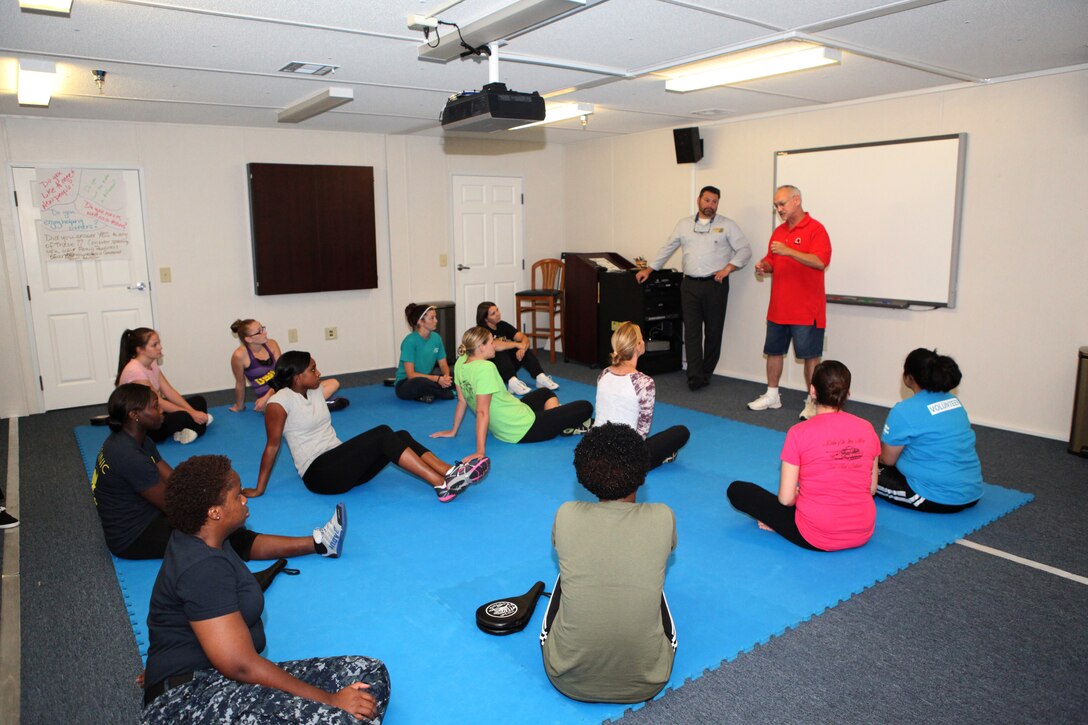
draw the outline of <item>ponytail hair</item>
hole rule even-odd
[[[290,387],[295,377],[306,370],[312,359],[310,353],[303,351],[287,351],[277,361],[275,367],[275,375],[268,383],[271,388],[278,391]]]
[[[904,375],[910,375],[922,390],[934,392],[948,392],[957,387],[962,379],[962,374],[956,362],[951,357],[938,354],[936,349],[917,348],[907,355],[904,365]]]
[[[155,332],[152,328],[139,327],[134,329],[127,329],[121,334],[117,373],[115,377],[115,387],[119,384],[120,376],[127,363],[137,356],[138,348],[145,347],[151,335]]]
[[[490,337],[494,336],[492,332],[484,326],[475,326],[466,331],[463,335],[462,342],[457,351],[458,356],[474,356],[480,345],[485,344]]]
[[[486,319],[489,313],[491,307],[495,307],[496,303],[489,301],[483,301],[478,304],[476,312],[476,325],[480,326],[487,327]]]
[[[256,320],[249,318],[245,319],[236,319],[230,326],[231,332],[235,334],[241,342],[245,342],[246,335],[244,331],[256,322]]]
[[[813,372],[811,382],[816,392],[816,402],[821,405],[838,409],[842,409],[846,403],[849,396],[851,381],[851,374],[848,368],[841,362],[834,360],[825,360],[816,366]]]
[[[611,337],[612,351],[610,355],[611,364],[615,365],[633,358],[638,344],[641,339],[641,331],[638,325],[629,321],[625,321],[618,326]]]
[[[421,321],[424,315],[430,310],[435,308],[431,305],[421,305],[414,303],[409,303],[405,309],[405,314],[406,320],[410,329],[415,330]]]

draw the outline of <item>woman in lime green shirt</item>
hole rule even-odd
[[[520,400],[511,395],[492,360],[495,356],[494,335],[484,327],[477,326],[465,332],[454,369],[454,382],[459,393],[452,429],[435,433],[430,437],[455,437],[467,408],[471,407],[476,416],[476,452],[468,459],[484,456],[488,430],[501,441],[512,443],[528,443],[549,440],[561,434],[570,435],[584,433],[592,423],[592,403],[582,400],[562,405],[553,391],[543,387],[526,395]]]

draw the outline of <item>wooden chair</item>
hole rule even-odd
[[[564,263],[560,259],[549,258],[536,261],[531,268],[531,277],[532,289],[516,292],[518,328],[522,327],[522,317],[525,312],[531,315],[531,332],[523,333],[532,340],[534,348],[538,339],[550,340],[550,360],[553,364],[556,359],[556,340],[563,344],[563,319],[565,282]],[[547,326],[538,326],[538,313],[546,314],[548,318]]]

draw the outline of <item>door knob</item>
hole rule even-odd
[[[132,290],[143,291],[148,288],[143,281],[128,286],[127,289]]]
[[[459,263],[456,268],[459,271],[472,269],[469,267],[463,265]]]

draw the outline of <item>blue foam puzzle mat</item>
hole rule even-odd
[[[559,569],[549,536],[555,511],[566,500],[593,500],[576,481],[571,460],[576,437],[528,445],[505,444],[492,438],[487,442],[493,470],[486,480],[447,505],[439,503],[428,485],[393,466],[341,497],[320,496],[305,490],[286,450],[281,451],[265,496],[250,501],[249,527],[266,534],[303,535],[326,522],[339,499],[347,504],[349,525],[343,558],[297,557],[291,563],[302,575],[277,578],[266,595],[266,657],[276,660],[343,654],[366,654],[386,661],[393,685],[387,720],[399,723],[469,722],[588,723],[621,717],[630,706],[574,702],[554,690],[542,669],[538,633],[546,602],[541,599],[530,625],[520,633],[495,638],[475,627],[475,608],[492,599],[524,593],[538,579],[552,585]],[[776,489],[783,433],[660,403],[656,407],[654,430],[683,422],[693,434],[677,460],[650,473],[638,500],[667,503],[676,513],[679,546],[670,558],[665,586],[680,640],[669,688],[675,688],[812,617],[1030,501],[1031,495],[987,484],[979,505],[954,515],[926,516],[877,501],[877,528],[871,541],[860,549],[831,553],[801,550],[732,509],[724,495],[729,481],[742,478]],[[473,419],[468,413],[457,439],[429,439],[429,433],[450,428],[455,402],[442,400],[430,405],[397,399],[389,387],[371,386],[342,390],[352,405],[331,418],[341,440],[381,423],[405,429],[449,463],[474,450]],[[205,436],[184,447],[172,441],[159,445],[164,459],[173,466],[192,455],[214,453],[229,455],[245,486],[254,485],[264,442],[263,416],[250,410],[235,414],[221,406]],[[141,655],[146,657],[148,600],[160,562],[113,560]],[[89,475],[108,428],[80,426],[74,432]],[[593,387],[560,379],[560,400],[594,399]],[[251,561],[254,571],[267,564]]]

